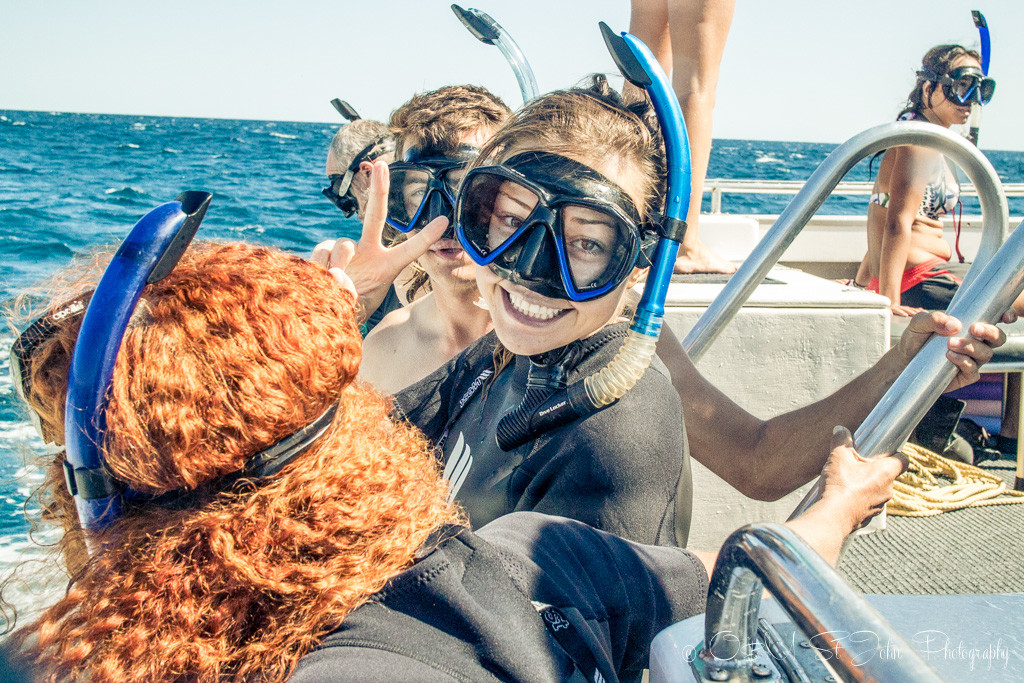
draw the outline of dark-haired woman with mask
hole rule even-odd
[[[936,151],[923,146],[903,146],[887,150],[882,157],[870,200],[867,219],[868,251],[858,272],[857,284],[889,298],[893,315],[910,316],[924,309],[945,310],[970,266],[958,251],[959,261],[951,261],[955,251],[943,236],[943,217],[954,212],[960,202],[960,188],[952,169],[944,157]],[[987,105],[994,93],[995,81],[982,75],[979,54],[957,45],[938,45],[927,52],[917,73],[916,82],[898,119],[929,122],[946,128],[967,123],[972,105]]]

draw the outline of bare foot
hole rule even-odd
[[[681,245],[674,267],[674,273],[680,274],[689,273],[734,273],[738,267],[733,263],[726,260],[702,243],[702,241],[693,246]]]

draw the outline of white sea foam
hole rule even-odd
[[[297,135],[292,135],[274,132],[270,132],[269,135],[273,137],[284,139],[297,139]]]
[[[67,576],[49,558],[53,550],[43,545],[56,543],[60,536],[60,531],[54,527],[35,533],[33,541],[26,535],[0,536],[0,575],[7,579],[17,567],[17,578],[5,586],[4,597],[16,608],[18,625],[28,624],[44,609],[59,600],[67,585]]]
[[[34,446],[42,444],[35,429],[28,420],[14,422],[10,421],[0,421],[0,443],[7,442],[14,444],[22,444]]]
[[[140,122],[136,122],[132,124],[132,128],[135,130],[143,131],[147,128],[146,124]]]
[[[768,163],[783,164],[784,161],[770,154],[758,151],[757,156],[755,163]]]
[[[124,186],[126,187],[114,188],[108,188],[103,192],[108,195],[118,193],[132,193],[141,195],[146,194],[144,190],[131,186]]]

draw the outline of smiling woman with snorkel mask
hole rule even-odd
[[[599,75],[589,87],[552,93],[526,105],[484,147],[462,182],[455,211],[456,234],[475,263],[482,304],[489,308],[495,329],[446,366],[396,396],[396,407],[427,434],[439,449],[453,497],[467,510],[475,527],[514,510],[534,510],[571,517],[641,542],[684,545],[689,525],[688,466],[680,400],[663,368],[657,361],[617,403],[504,452],[495,440],[502,418],[519,408],[537,387],[557,388],[593,374],[609,363],[621,346],[628,329],[622,317],[629,288],[643,277],[657,235],[652,222],[662,206],[665,156],[656,121],[646,101],[626,105]]]

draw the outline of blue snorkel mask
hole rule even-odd
[[[125,500],[164,507],[180,507],[188,504],[199,490],[175,490],[156,496],[133,491],[111,474],[104,462],[104,444],[106,432],[106,413],[118,353],[134,312],[147,285],[160,281],[171,273],[195,235],[211,200],[211,194],[203,192],[185,192],[174,201],[159,206],[140,219],[118,249],[93,293],[86,309],[70,364],[65,412],[66,484],[74,498],[80,522],[88,530],[98,532],[122,516]],[[332,423],[339,404],[334,404],[312,423],[249,457],[242,469],[203,483],[199,488],[215,492],[224,490],[239,478],[258,478],[275,474],[296,456],[309,448]],[[94,541],[87,539],[90,552],[95,549]]]
[[[499,165],[477,167],[467,174],[456,200],[455,235],[475,264],[489,267],[497,276],[549,298],[583,302],[600,297],[622,284],[636,266],[647,266],[654,244],[652,231],[643,226],[637,209],[629,195],[615,183],[593,169],[574,160],[548,152],[531,151],[519,153]]]
[[[600,26],[607,46],[616,64],[627,80],[646,91],[652,102],[663,135],[666,152],[667,182],[664,214],[655,227],[658,238],[644,290],[625,341],[613,360],[601,370],[566,387],[565,374],[553,366],[561,361],[557,354],[549,354],[550,359],[532,358],[526,391],[522,403],[502,419],[497,428],[497,442],[503,450],[508,451],[524,444],[545,432],[591,414],[614,403],[633,387],[649,366],[662,325],[665,301],[679,247],[686,229],[685,217],[689,208],[691,178],[689,145],[681,109],[667,78],[649,49],[640,41],[628,33],[616,35],[602,22]]]
[[[429,147],[407,149],[402,160],[389,163],[390,180],[386,224],[403,233],[421,229],[437,217],[444,216],[449,219],[449,228],[444,237],[450,236],[456,194],[468,164],[477,156],[479,148],[468,145],[461,145],[454,150],[442,150]]]

